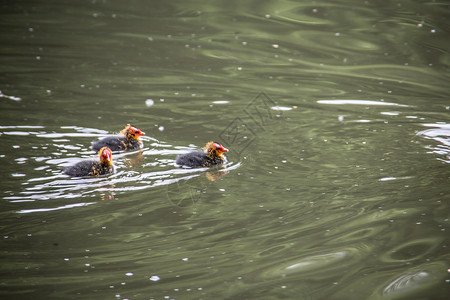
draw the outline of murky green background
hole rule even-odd
[[[444,1],[88,1],[3,1],[0,5],[0,189],[1,195],[0,232],[0,299],[448,299],[450,294],[449,195],[450,190],[449,5]],[[62,175],[63,168],[83,158],[96,156],[89,148],[91,141],[106,134],[119,131],[130,122],[146,132],[143,151],[114,154],[118,173],[106,178],[72,179]],[[217,140],[230,149],[227,165],[222,169],[182,170],[173,165],[177,154],[202,147],[209,140]]]

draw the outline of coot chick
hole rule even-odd
[[[79,162],[74,165],[67,168],[64,171],[65,174],[76,177],[93,176],[105,175],[110,174],[114,172],[114,168],[112,160],[112,154],[111,150],[107,147],[102,147],[98,153],[99,157],[98,161],[94,159],[84,160]]]
[[[139,137],[146,134],[139,129],[131,125],[127,125],[120,133],[119,135],[115,135],[107,136],[99,140],[92,143],[92,149],[97,151],[103,147],[108,147],[113,151],[130,150],[139,149],[143,147],[142,141],[140,141]]]
[[[182,166],[194,168],[201,167],[209,167],[215,165],[223,164],[225,162],[225,158],[222,154],[229,150],[225,148],[220,144],[212,141],[206,144],[202,151],[195,151],[177,156],[176,160],[176,164]]]

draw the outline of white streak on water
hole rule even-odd
[[[376,101],[370,100],[355,100],[345,99],[342,99],[338,100],[319,100],[316,102],[321,104],[342,105],[363,105],[384,106],[393,106],[408,107],[410,106],[391,102]]]
[[[21,214],[40,212],[46,212],[65,209],[76,207],[87,206],[93,204],[95,204],[95,202],[91,202],[89,203],[79,203],[71,204],[53,208],[49,208],[33,209],[27,209],[18,211],[18,213],[23,213]]]

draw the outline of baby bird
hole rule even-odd
[[[77,177],[94,176],[105,175],[110,174],[114,172],[114,168],[112,160],[112,152],[108,147],[104,147],[99,150],[98,156],[99,154],[99,159],[97,160],[92,159],[80,161],[74,165],[67,168],[64,171],[65,174],[70,176]]]
[[[182,166],[193,168],[202,167],[209,167],[215,165],[223,164],[226,159],[222,154],[229,151],[220,144],[212,141],[207,143],[203,150],[204,151],[195,151],[177,156],[176,160],[176,164]]]
[[[119,135],[113,135],[107,136],[103,138],[92,143],[92,149],[97,151],[104,147],[109,147],[112,151],[131,150],[139,149],[143,147],[143,143],[140,141],[139,137],[145,135],[141,130],[131,125],[127,125],[120,133]]]

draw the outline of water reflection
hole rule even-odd
[[[432,124],[430,123],[421,124],[422,126],[429,127],[433,127],[433,128],[421,131],[416,134],[426,137],[425,138],[433,140],[438,143],[434,146],[428,146],[426,147],[432,151],[429,152],[439,155],[438,160],[442,161],[446,163],[450,163],[450,124],[442,122]]]
[[[82,207],[87,206],[93,204],[95,204],[95,202],[91,202],[89,203],[79,203],[67,205],[62,206],[53,208],[44,208],[34,209],[30,209],[20,210],[16,212],[22,214],[41,212],[47,212],[59,210],[63,209],[67,209],[77,207]]]
[[[438,281],[444,279],[446,275],[444,269],[444,263],[440,262],[436,262],[434,263],[424,264],[400,275],[400,274],[390,282],[383,287],[379,293],[379,295],[395,299],[414,298],[418,297],[423,298],[429,298],[429,294],[425,291],[433,286],[435,286]],[[444,294],[440,295],[436,294],[436,299],[440,299]]]
[[[408,292],[412,290],[416,289],[422,284],[427,282],[431,280],[430,278],[430,274],[426,272],[422,271],[418,271],[400,276],[391,283],[383,290],[383,294],[387,296],[391,296],[402,293]]]
[[[348,99],[344,100],[319,100],[316,102],[321,104],[342,105],[349,105],[347,104],[354,105],[359,105],[370,106],[374,105],[379,106],[393,106],[408,107],[408,105],[405,105],[396,103],[380,101],[366,100],[353,100]]]
[[[2,91],[0,91],[0,98],[4,98],[15,101],[20,101],[23,100],[19,97],[6,95],[7,94],[2,93]]]
[[[331,273],[330,272],[335,264],[348,264],[350,259],[355,260],[355,249],[344,250],[330,253],[308,256],[304,258],[296,260],[293,260],[280,266],[268,268],[270,270],[265,271],[263,276],[271,278],[280,276],[283,277],[291,275],[296,275],[304,273],[304,276],[330,276],[335,277],[335,274]],[[320,275],[316,274],[320,272]]]

